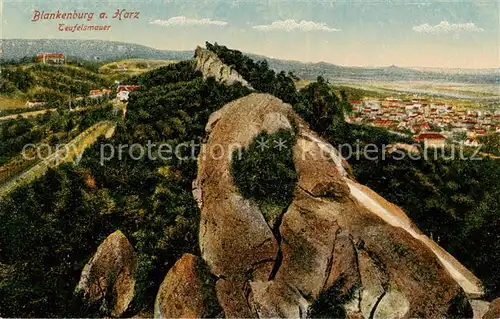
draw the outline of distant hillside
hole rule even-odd
[[[300,78],[308,80],[315,80],[319,74],[333,82],[358,81],[425,81],[448,82],[500,84],[500,69],[476,70],[465,70],[449,72],[443,72],[447,69],[433,69],[423,68],[419,69],[404,68],[393,66],[376,68],[356,67],[346,67],[324,62],[314,63],[305,63],[297,61],[291,61],[275,59],[271,59],[263,56],[247,54],[248,56],[255,60],[267,59],[270,67],[276,71],[290,71]]]
[[[25,39],[6,39],[2,40],[3,52],[1,59],[8,60],[16,60],[25,57],[30,57],[42,52],[58,52],[63,53],[69,56],[87,60],[98,60],[103,61],[130,58],[155,59],[176,60],[191,59],[193,55],[192,51],[163,51],[140,45],[120,42],[97,40],[72,40],[50,39],[39,39],[35,40]]]
[[[315,80],[319,74],[332,82],[353,81],[428,81],[474,83],[500,84],[500,69],[478,70],[465,70],[448,72],[444,69],[420,68],[402,68],[395,66],[376,68],[354,67],[346,67],[323,62],[315,63],[305,63],[301,62],[275,59],[253,54],[246,54],[254,60],[267,60],[270,68],[276,71],[290,71],[302,79]],[[193,57],[194,51],[168,51],[160,50],[141,45],[121,42],[97,40],[68,40],[46,39],[36,40],[14,39],[3,40],[3,55],[0,59],[9,60],[33,56],[41,52],[62,52],[69,56],[87,60],[98,60],[102,61],[133,58],[173,60],[187,60]]]

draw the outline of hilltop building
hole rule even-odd
[[[40,62],[44,64],[64,64],[66,58],[64,54],[60,53],[39,53],[36,58],[37,62]]]

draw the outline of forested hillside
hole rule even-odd
[[[87,96],[90,90],[106,88],[112,85],[111,81],[105,77],[97,73],[97,69],[93,69],[90,65],[76,63],[73,65],[56,66],[40,64],[4,64],[2,67],[2,77],[0,80],[0,93],[11,96],[18,97],[23,97],[29,100],[34,100],[48,102],[54,102],[72,100],[81,96]]]

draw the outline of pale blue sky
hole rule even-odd
[[[425,2],[392,1],[260,0],[206,0],[202,1],[186,0],[75,1],[3,0],[2,21],[2,38],[61,38],[114,40],[141,44],[160,49],[179,50],[191,50],[207,41],[215,41],[240,50],[280,58],[314,62],[323,61],[344,65],[375,66],[395,65],[402,66],[454,67],[480,68],[500,67],[500,10],[499,1],[429,1]],[[96,15],[92,21],[30,21],[35,9],[52,12],[58,9],[65,12],[74,10],[98,12],[105,11],[111,17],[117,8],[140,12],[140,19],[128,21],[100,20]],[[76,32],[57,32],[58,23],[76,24],[82,22],[86,24],[111,24],[111,31],[98,33]]]

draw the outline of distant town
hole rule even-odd
[[[383,99],[367,98],[360,100],[351,100],[352,114],[349,118],[349,122],[366,124],[384,128],[392,131],[414,135],[416,141],[423,142],[428,146],[440,147],[445,145],[448,140],[468,146],[479,146],[478,137],[491,133],[500,132],[500,110],[493,111],[481,110],[455,110],[453,106],[446,103],[433,101],[427,98],[414,97],[410,101],[392,97]]]

